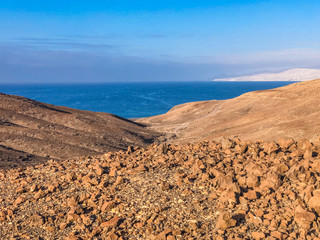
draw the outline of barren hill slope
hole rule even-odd
[[[236,98],[223,101],[209,101],[189,103],[176,106],[167,113],[162,115],[140,119],[138,121],[149,125],[151,129],[162,132],[175,134],[177,137],[176,141],[185,142],[191,141],[212,139],[222,137],[239,137],[242,139],[251,139],[276,140],[282,136],[296,138],[318,139],[320,131],[320,79],[292,84],[284,87],[269,90],[257,91],[244,94]]]
[[[121,118],[111,114],[84,111],[47,104],[21,97],[3,94],[0,94],[0,167],[12,163],[17,163],[21,164],[45,159],[48,157],[59,159],[73,158],[85,155],[96,155],[111,151],[125,149],[130,145],[140,146],[144,146],[152,141],[157,135],[153,131],[145,129],[142,125]]]

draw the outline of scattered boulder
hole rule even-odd
[[[27,232],[30,240],[40,238],[49,239],[103,239],[254,239],[316,239],[320,234],[318,227],[320,212],[319,167],[320,157],[318,153],[319,149],[307,141],[296,142],[292,140],[268,143],[260,141],[254,142],[242,142],[238,139],[228,139],[223,142],[208,141],[182,145],[169,144],[160,146],[155,144],[145,148],[130,148],[126,151],[105,154],[98,157],[84,157],[61,162],[53,161],[38,166],[8,170],[0,170],[0,176],[6,176],[0,182],[0,231],[4,239],[21,236]],[[310,149],[314,155],[307,159],[302,153]]]
[[[303,228],[308,230],[309,229],[312,222],[316,219],[316,215],[313,213],[306,210],[300,205],[298,205],[295,209],[295,213],[294,218],[297,223]]]
[[[320,190],[318,189],[313,191],[313,197],[310,198],[308,202],[308,205],[310,209],[314,211],[319,215],[320,215]]]
[[[104,222],[103,221],[100,225],[100,227],[104,228],[108,227],[112,228],[117,226],[120,220],[121,219],[117,216],[114,217],[108,221]]]
[[[231,218],[231,214],[228,212],[222,212],[221,214],[220,212],[219,218],[217,220],[216,228],[224,230],[228,228],[233,227],[235,226],[237,222],[236,220]]]

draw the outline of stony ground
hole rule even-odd
[[[319,147],[306,140],[297,141],[282,139],[277,142],[246,142],[225,139],[220,142],[210,141],[184,145],[152,145],[146,149],[129,147],[127,151],[106,154],[98,157],[74,159],[62,162],[50,161],[41,165],[9,170],[0,170],[0,239],[174,239],[317,239],[320,235],[320,164]]]

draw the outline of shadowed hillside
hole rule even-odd
[[[3,94],[0,94],[0,168],[9,165],[21,165],[44,160],[48,158],[63,159],[73,158],[86,155],[98,155],[110,151],[125,149],[130,145],[140,146],[144,146],[152,142],[157,135],[153,131],[145,129],[142,125],[119,117],[111,114],[77,110],[65,107],[61,107],[43,103],[21,97]]]

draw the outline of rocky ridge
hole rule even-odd
[[[63,161],[52,160],[40,165],[14,169],[0,170],[0,235],[6,239],[171,239],[319,239],[320,235],[320,168],[319,143],[312,143],[304,139],[297,141],[290,139],[281,139],[276,142],[252,141],[241,141],[237,139],[224,139],[220,141],[205,141],[184,145],[164,144],[158,145],[154,144],[146,148],[129,147],[127,151],[111,152],[95,157],[85,157]]]

